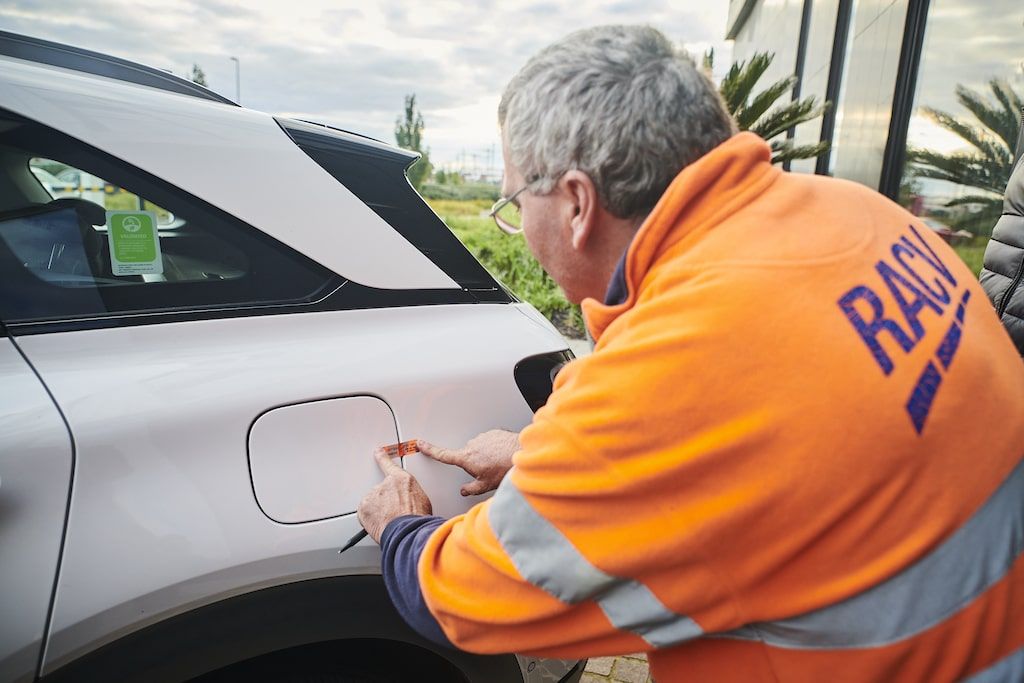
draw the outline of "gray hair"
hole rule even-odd
[[[640,218],[649,213],[676,175],[685,167],[733,135],[737,130],[716,89],[685,52],[677,49],[660,31],[644,26],[602,26],[575,32],[534,55],[505,88],[497,113],[512,164],[528,180],[539,179],[537,192],[550,193],[561,174],[571,169],[583,170],[593,179],[604,208],[620,218]]]

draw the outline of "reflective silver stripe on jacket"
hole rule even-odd
[[[990,667],[977,673],[962,681],[962,683],[1018,683],[1024,680],[1024,649],[1022,647]]]
[[[702,636],[702,630],[691,618],[671,612],[645,585],[633,580],[611,576],[591,564],[563,534],[533,508],[506,475],[494,496],[488,514],[492,529],[506,553],[524,579],[566,603],[574,604],[589,600],[596,602],[616,628],[636,634],[653,647],[663,648]]]
[[[965,524],[932,552],[896,576],[852,598],[828,607],[785,620],[752,624],[720,636],[758,640],[777,647],[799,649],[839,649],[883,646],[909,638],[945,620],[965,607],[1005,576],[1024,548],[1024,461],[1020,462],[999,488]]]

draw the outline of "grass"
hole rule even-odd
[[[974,238],[970,242],[954,246],[953,249],[967,265],[977,277],[982,267],[984,253],[987,243],[987,238]]]
[[[584,337],[584,326],[579,307],[568,302],[558,287],[529,252],[522,236],[507,235],[498,230],[491,218],[486,215],[493,203],[489,200],[444,200],[426,200],[434,210],[477,259],[498,279],[521,298],[531,304],[550,320],[566,335],[572,337]]]

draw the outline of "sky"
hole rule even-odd
[[[930,8],[915,103],[941,110],[967,120],[974,120],[957,101],[954,88],[959,83],[994,101],[988,81],[994,78],[1002,79],[1019,94],[1024,95],[1024,51],[1020,48],[1024,35],[1024,6],[1020,0],[987,0],[983,3],[941,0]],[[911,144],[943,152],[968,149],[962,139],[942,127],[918,110],[911,121],[908,139]]]
[[[728,3],[724,0],[615,0],[606,3],[587,0],[544,0],[521,2],[297,0],[291,2],[211,0],[0,0],[0,29],[87,48],[186,75],[196,63],[204,70],[210,89],[236,99],[235,56],[239,62],[241,103],[248,108],[326,123],[393,143],[393,129],[406,95],[415,93],[425,121],[425,140],[435,164],[442,167],[500,165],[500,145],[495,111],[504,85],[534,52],[578,28],[610,23],[648,24],[698,56],[711,46],[716,49],[716,69],[727,68],[732,47],[724,40]]]

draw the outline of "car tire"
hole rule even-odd
[[[291,674],[280,678],[266,679],[275,683],[401,683],[408,680],[404,674],[397,677],[380,672],[360,671],[347,672],[310,672]]]
[[[283,650],[236,663],[194,679],[192,683],[248,683],[252,681],[271,683],[406,683],[412,679],[442,683],[466,683],[466,677],[453,665],[437,655],[417,646],[391,641],[361,639],[351,641],[325,642]]]

